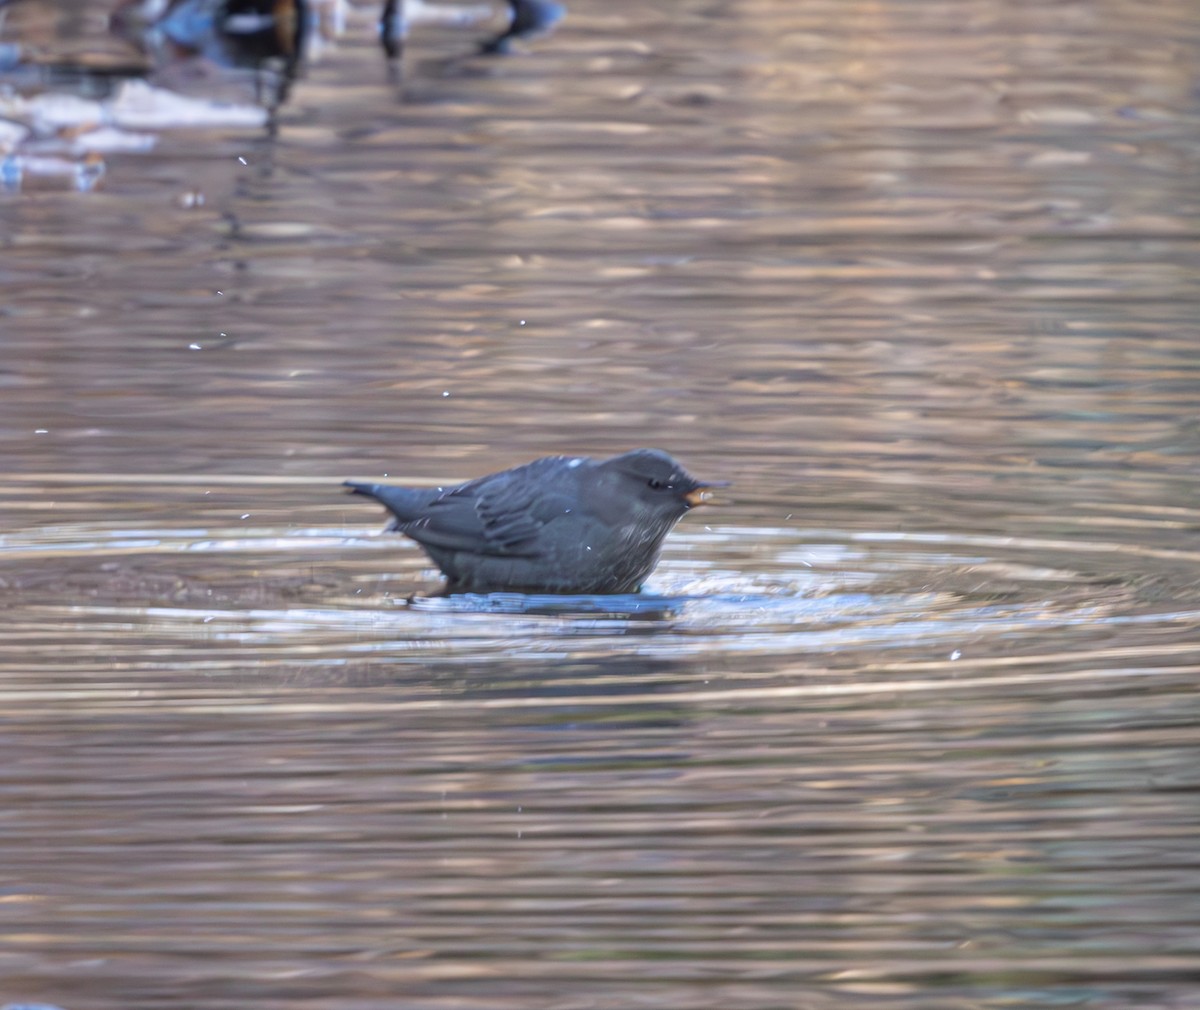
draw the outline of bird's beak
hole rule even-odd
[[[712,503],[711,489],[731,486],[729,481],[716,481],[703,484],[685,494],[683,499],[692,507]]]

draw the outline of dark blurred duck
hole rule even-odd
[[[450,488],[416,488],[347,481],[346,486],[383,504],[395,517],[389,528],[415,540],[447,577],[447,593],[515,592],[559,594],[616,594],[637,592],[656,565],[664,538],[684,514],[707,499],[707,489],[726,483],[695,480],[667,453],[653,449],[638,449],[601,461],[583,457],[552,456]]]
[[[139,47],[153,61],[152,82],[181,93],[201,94],[207,98],[254,102],[268,110],[268,130],[275,131],[275,112],[285,102],[303,56],[310,23],[306,0],[127,0],[118,7],[110,21],[111,31]]]
[[[566,8],[554,0],[507,0],[510,10],[510,22],[505,31],[480,44],[480,52],[487,54],[503,54],[511,52],[513,41],[530,39],[548,33],[565,16]],[[395,60],[401,57],[408,26],[405,9],[405,0],[385,0],[380,22],[381,41],[388,57]]]
[[[511,22],[506,31],[481,44],[480,51],[486,54],[505,54],[511,52],[513,41],[530,39],[549,33],[565,15],[565,6],[552,0],[509,0],[511,11]]]
[[[219,65],[249,68],[270,60],[280,60],[294,67],[302,56],[310,21],[306,0],[126,0],[118,6],[111,19],[112,30],[123,37],[139,41],[146,50],[162,54],[163,50],[177,58],[193,55],[202,56]]]

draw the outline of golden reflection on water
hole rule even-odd
[[[778,3],[638,5],[574,0],[559,32],[513,60],[477,60],[456,29],[417,32],[401,89],[386,82],[364,8],[295,85],[275,139],[229,127],[163,132],[152,152],[112,156],[96,193],[30,189],[2,197],[0,428],[9,469],[0,493],[0,933],[0,999],[82,1007],[675,1007],[856,1006],[881,999],[915,1010],[1061,1005],[1190,1007],[1197,973],[1194,767],[1200,620],[1194,162],[1196,16],[1188,4]],[[675,531],[642,599],[443,599],[424,555],[343,497],[338,482],[354,473],[441,484],[556,452],[604,454],[647,443],[734,487]]]

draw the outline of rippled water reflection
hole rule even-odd
[[[0,197],[0,433],[9,471],[0,493],[0,999],[82,1008],[862,1007],[1200,1007],[1196,775],[1200,622],[1200,380],[1196,352],[1196,13],[1185,3],[642,4],[572,0],[559,32],[512,59],[482,59],[461,27],[414,31],[402,87],[388,81],[365,4],[294,84],[274,140],[251,128],[196,125],[158,133],[153,148],[109,155],[95,192],[34,185]],[[555,452],[603,454],[653,444],[734,488],[678,526],[643,597],[440,599],[426,558],[338,485],[349,475],[445,483]]]

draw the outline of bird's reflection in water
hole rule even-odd
[[[548,616],[631,621],[660,621],[675,618],[692,597],[631,593],[612,595],[563,595],[508,593],[465,593],[450,595],[413,596],[404,605],[412,609],[436,612],[495,613],[537,616]]]
[[[552,652],[537,656],[495,657],[486,662],[465,663],[450,656],[433,657],[417,666],[399,657],[394,663],[385,646],[369,658],[338,667],[306,666],[284,680],[310,688],[397,689],[403,693],[402,704],[472,700],[490,703],[506,723],[541,729],[564,729],[603,724],[631,726],[676,725],[688,721],[693,706],[687,694],[705,686],[693,663],[659,656],[642,656],[635,653],[594,654]],[[596,705],[597,699],[628,699],[629,706]]]

